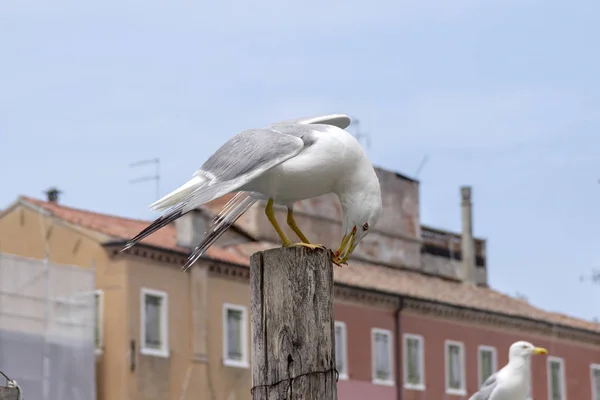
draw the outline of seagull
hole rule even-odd
[[[525,341],[517,341],[510,346],[509,351],[509,360],[508,364],[498,371],[489,376],[483,383],[479,391],[472,395],[468,400],[526,400],[528,393],[529,381],[530,359],[531,355],[544,354],[549,354],[545,348],[535,347],[530,343]]]
[[[321,116],[280,121],[261,129],[251,129],[243,131],[232,137],[213,153],[186,183],[150,205],[151,209],[165,212],[136,236],[129,240],[121,251],[127,250],[144,238],[196,208],[229,193],[236,193],[218,214],[200,242],[181,268],[185,271],[245,212],[258,200],[266,201],[265,214],[280,238],[283,247],[303,246],[313,249],[325,247],[320,244],[312,244],[297,225],[293,213],[294,202],[330,193],[336,193],[343,211],[341,244],[333,255],[333,262],[340,266],[346,262],[357,246],[378,222],[382,207],[380,183],[373,166],[356,138],[345,130],[351,123],[351,118],[343,114],[329,114]],[[287,207],[287,223],[301,241],[293,242],[285,235],[274,215],[274,203]]]

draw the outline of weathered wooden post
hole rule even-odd
[[[252,255],[250,276],[251,284],[252,374],[252,400],[337,400],[334,340],[333,289],[333,275],[332,254],[330,250],[320,249],[313,250],[303,247],[269,249]]]
[[[0,400],[18,400],[19,398],[19,392],[17,388],[2,386],[0,386]]]

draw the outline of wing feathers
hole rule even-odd
[[[173,208],[154,221],[150,225],[129,241],[121,251],[127,250],[144,238],[196,208],[210,201],[229,193],[237,190],[269,169],[298,154],[304,148],[304,142],[298,137],[277,132],[270,129],[244,131],[231,139],[213,154],[191,180],[155,203],[156,208],[165,208],[172,204]]]
[[[490,400],[491,396],[495,389],[497,384],[497,379],[498,377],[497,372],[489,376],[482,384],[480,389],[469,398],[469,400]]]
[[[182,266],[182,270],[185,271],[198,260],[207,249],[244,213],[258,200],[251,197],[245,192],[238,192],[230,201],[226,206],[227,210],[221,212],[215,218],[213,223],[208,229],[204,237],[186,261],[186,263]]]
[[[351,123],[351,118],[344,114],[329,114],[320,116],[292,119],[280,121],[270,125],[271,126],[275,126],[283,124],[323,124],[336,126],[342,129],[346,129]]]

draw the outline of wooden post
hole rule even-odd
[[[0,386],[0,400],[18,400],[18,397],[19,393],[17,388],[8,387],[2,386]]]
[[[334,340],[333,290],[333,268],[331,251],[322,249],[314,250],[302,247],[269,249],[252,255],[250,277],[251,284],[252,376],[252,400],[337,400]]]

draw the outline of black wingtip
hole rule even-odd
[[[128,241],[126,245],[119,251],[121,253],[129,249],[135,245],[136,243],[132,241]]]
[[[132,247],[140,241],[163,227],[174,221],[183,215],[181,209],[176,209],[169,213],[160,217],[155,220],[147,227],[140,232],[134,237],[128,241],[126,245],[119,252],[124,252]]]

